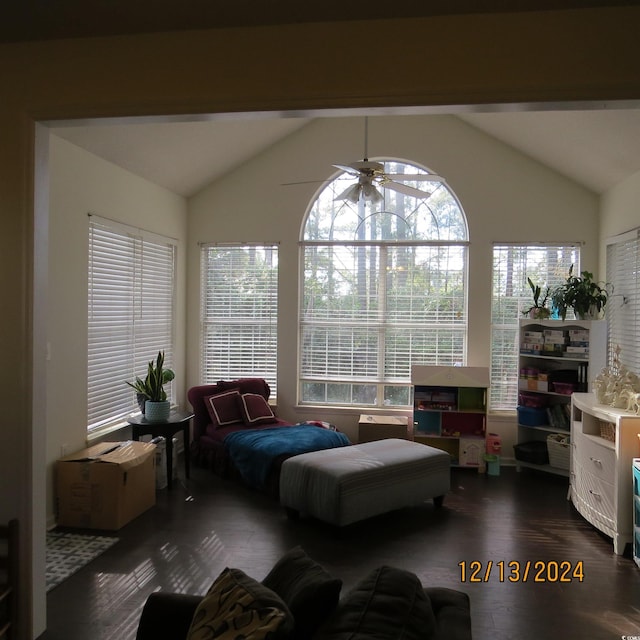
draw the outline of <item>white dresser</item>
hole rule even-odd
[[[570,473],[570,494],[572,502],[580,514],[598,529],[613,539],[614,552],[620,555],[624,553],[625,545],[632,542],[634,533],[633,512],[633,489],[632,460],[640,455],[640,417],[632,413],[597,403],[594,393],[573,393],[572,398],[571,423],[571,439],[572,449]],[[608,432],[615,432],[615,442],[602,436]]]

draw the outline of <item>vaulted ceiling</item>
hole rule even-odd
[[[240,119],[213,119],[208,121],[132,124],[99,124],[54,128],[54,133],[89,151],[178,194],[188,197],[307,123],[309,118],[289,117],[246,116]],[[534,112],[482,113],[460,113],[456,115],[471,125],[530,156],[599,195],[640,170],[640,109],[561,110]],[[337,158],[336,162],[358,159],[354,158]]]

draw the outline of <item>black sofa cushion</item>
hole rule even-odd
[[[343,581],[332,576],[320,565],[308,556],[304,550],[299,546],[292,549],[280,558],[262,582],[281,597],[287,605],[295,620],[294,632],[292,637],[297,639],[310,638],[316,632],[320,625],[335,609],[338,603]]]
[[[438,587],[429,587],[424,590],[430,600],[437,622],[437,631],[432,640],[449,640],[453,638],[460,640],[472,640],[472,627],[470,611],[470,600],[468,595],[464,592],[448,588]]]
[[[435,616],[429,598],[416,575],[403,569],[382,566],[370,573],[345,596],[332,616],[313,640],[363,640],[373,638],[377,640],[424,640],[435,635],[437,627]]]
[[[249,637],[254,640],[288,638],[293,630],[294,622],[293,617],[285,603],[276,593],[238,569],[226,568],[215,581],[197,608],[187,635],[187,640],[207,640],[214,638],[221,640],[230,640]]]
[[[167,638],[182,640],[186,638],[195,612],[202,599],[202,595],[195,595],[175,593],[155,592],[149,595],[144,605],[136,633],[136,640],[160,640]]]

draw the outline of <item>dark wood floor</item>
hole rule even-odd
[[[345,592],[372,568],[388,563],[414,571],[426,585],[452,587],[470,595],[474,640],[513,640],[569,639],[610,640],[640,633],[640,571],[629,555],[615,556],[611,541],[587,524],[566,500],[568,479],[529,470],[503,468],[499,477],[484,476],[466,468],[452,470],[452,488],[439,511],[430,502],[419,508],[404,510],[347,527],[338,534],[334,529],[312,520],[289,521],[274,501],[200,469],[192,470],[192,479],[158,493],[157,505],[118,532],[120,542],[48,594],[48,629],[42,640],[133,640],[142,605],[149,594],[156,590],[203,593],[225,566],[238,567],[261,580],[281,554],[298,544],[336,576],[343,578]],[[553,563],[583,564],[584,578],[558,582]],[[490,561],[494,563],[486,582],[462,581],[462,562],[470,569],[473,561],[481,562],[483,575]],[[551,581],[533,582],[533,567],[526,581],[523,575],[527,563],[543,562]],[[509,581],[509,562],[520,563],[522,574],[516,582]],[[498,563],[505,562],[504,581],[500,580]]]

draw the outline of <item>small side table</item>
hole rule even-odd
[[[168,490],[172,489],[173,479],[173,435],[182,429],[184,442],[184,461],[186,478],[190,478],[190,457],[189,453],[190,437],[190,422],[194,413],[172,408],[168,420],[160,422],[147,421],[143,414],[130,417],[127,420],[132,429],[132,439],[138,441],[141,435],[150,434],[154,437],[161,436],[165,438],[166,448],[167,482]]]

